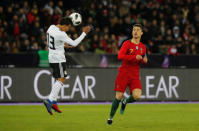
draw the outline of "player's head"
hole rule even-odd
[[[68,31],[70,28],[72,24],[72,22],[70,18],[68,17],[65,17],[61,18],[61,19],[59,23],[60,27],[59,25],[60,30],[64,31]]]
[[[143,33],[143,26],[140,24],[134,24],[133,27],[132,34],[133,38],[137,38],[135,39],[140,38],[141,38],[141,37]]]

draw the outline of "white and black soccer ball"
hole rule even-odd
[[[75,12],[73,13],[69,16],[71,19],[74,26],[77,26],[81,24],[82,22],[82,18],[81,14]]]

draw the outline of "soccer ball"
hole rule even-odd
[[[71,19],[74,26],[76,26],[80,25],[82,21],[82,17],[81,14],[74,12],[76,13],[73,13],[69,16]]]

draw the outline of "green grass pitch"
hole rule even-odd
[[[120,115],[119,112],[120,106],[114,118],[113,125],[109,126],[106,123],[109,113],[111,105],[59,105],[63,113],[59,114],[54,112],[53,116],[50,116],[43,105],[7,105],[9,106],[1,105],[0,108],[0,130],[3,131],[199,131],[199,104],[128,104],[124,115]]]

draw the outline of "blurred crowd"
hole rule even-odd
[[[136,23],[141,23],[144,27],[144,34],[142,37],[142,41],[147,47],[149,55],[157,53],[174,55],[185,54],[199,54],[199,0],[121,0],[77,0],[69,1],[71,0],[64,1],[50,0],[0,0],[0,53],[8,53],[31,52],[42,50],[47,50],[46,35],[46,31],[51,24],[58,24],[61,17],[70,15],[72,11],[82,13],[83,21],[82,25],[77,27],[72,27],[68,34],[72,39],[76,39],[81,34],[81,26],[90,24],[94,29],[78,47],[66,50],[70,52],[91,52],[101,54],[106,53],[117,54],[121,46],[123,41],[131,38],[132,25]]]

